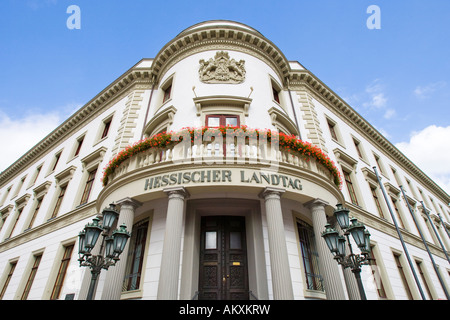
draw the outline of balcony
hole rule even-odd
[[[163,133],[141,141],[123,150],[110,161],[104,171],[103,182],[105,187],[133,172],[149,169],[180,165],[184,168],[188,166],[205,166],[212,165],[216,166],[245,165],[254,166],[268,171],[277,172],[281,168],[289,170],[297,170],[321,177],[338,187],[342,186],[340,174],[333,162],[319,148],[290,136],[266,130],[250,129],[246,127],[225,127],[223,128],[202,128],[196,129],[188,128],[176,133]]]

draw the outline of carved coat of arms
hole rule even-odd
[[[230,59],[228,52],[221,51],[216,53],[214,59],[210,58],[207,62],[203,59],[200,60],[199,77],[202,82],[209,83],[240,83],[244,81],[246,72],[244,67],[245,61],[241,59],[238,63],[235,59]]]

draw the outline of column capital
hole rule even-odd
[[[127,197],[127,198],[122,199],[116,202],[116,205],[122,206],[126,205],[131,206],[135,209],[141,206],[142,204],[142,203],[131,198]]]
[[[184,199],[189,197],[190,195],[188,191],[183,187],[173,187],[171,188],[162,189],[167,195],[169,199],[172,198],[176,197]]]
[[[304,206],[310,209],[320,206],[324,207],[330,204],[326,201],[319,198],[317,198],[305,203]]]
[[[259,197],[262,198],[266,199],[271,196],[274,196],[278,198],[281,198],[281,196],[285,191],[285,190],[280,188],[266,187],[259,193]]]

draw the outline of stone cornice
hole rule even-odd
[[[281,51],[269,40],[260,33],[253,29],[240,24],[217,21],[217,23],[209,23],[199,24],[194,27],[186,29],[165,45],[156,56],[152,65],[152,73],[158,81],[169,67],[180,59],[197,52],[218,49],[234,49],[261,57],[270,64],[283,80],[288,76],[290,69],[289,62]]]
[[[84,123],[92,118],[106,108],[109,104],[123,96],[128,90],[137,85],[139,85],[150,88],[152,81],[149,68],[140,68],[135,66],[129,70],[103,90],[71,116],[53,131],[39,142],[15,162],[2,172],[0,174],[0,186],[4,185],[18,173],[32,163],[38,158],[44,155],[51,150],[53,146],[62,141]]]
[[[55,231],[61,229],[74,223],[83,220],[96,214],[95,208],[96,200],[55,218],[34,228],[6,240],[0,243],[0,252],[3,252],[7,250],[38,238]]]
[[[344,206],[350,209],[350,216],[357,218],[359,222],[361,222],[370,227],[377,230],[382,232],[394,238],[398,239],[398,244],[400,247],[400,240],[394,224],[384,219],[369,213],[362,208],[354,205],[346,201]],[[405,229],[399,229],[405,242],[421,249],[424,250],[426,249],[421,238]],[[442,258],[445,258],[445,255],[441,247],[427,241],[427,244],[433,254]]]
[[[326,106],[330,106],[334,112],[345,120],[347,124],[367,138],[387,156],[397,163],[412,176],[425,185],[437,196],[445,203],[450,203],[450,196],[411,161],[358,113],[341,98],[308,70],[296,70],[290,72],[288,81],[290,90],[300,90],[306,87],[311,91],[318,100],[322,100]]]

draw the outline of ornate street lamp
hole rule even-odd
[[[102,269],[108,270],[109,267],[115,265],[124,249],[130,234],[126,229],[126,227],[123,223],[118,230],[111,231],[117,219],[119,214],[116,210],[114,204],[111,204],[109,208],[105,208],[102,212],[102,225],[99,218],[94,218],[92,223],[88,223],[85,227],[79,234],[79,257],[80,266],[90,267],[92,276],[87,298],[87,300],[92,300],[95,289],[97,279]],[[98,255],[92,255],[91,253],[101,233],[102,241],[99,253]]]
[[[345,268],[350,268],[354,274],[357,282],[361,300],[367,300],[361,280],[361,266],[369,264],[371,259],[370,256],[370,233],[365,228],[364,224],[359,222],[355,218],[349,219],[349,210],[338,204],[334,212],[334,214],[339,225],[344,232],[344,236],[341,235],[327,223],[325,226],[325,230],[322,235],[328,247],[334,256],[334,259]],[[361,254],[354,254],[349,237],[350,233],[361,252]],[[345,244],[347,243],[351,254],[347,255],[345,253]]]

